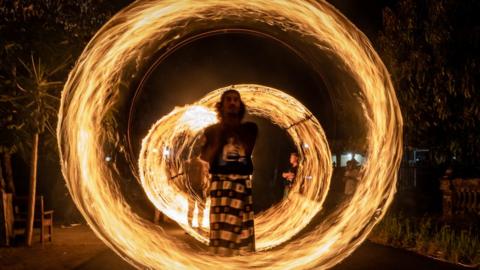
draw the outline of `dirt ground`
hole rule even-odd
[[[135,269],[122,259],[98,239],[88,226],[82,225],[63,229],[58,227],[54,227],[53,242],[41,246],[38,231],[34,236],[34,246],[29,248],[21,245],[10,247],[0,247],[0,270],[23,269],[54,269],[101,270],[130,270]],[[458,270],[468,270],[473,269],[438,261],[408,251],[376,244],[366,240],[353,254],[332,269],[337,270],[394,269],[392,270],[415,269]],[[200,243],[182,231],[179,227],[168,224],[162,224],[170,233],[181,241],[200,248]]]
[[[52,242],[47,242],[42,246],[39,240],[39,232],[35,230],[33,247],[25,247],[21,239],[17,240],[17,244],[10,247],[0,247],[0,269],[73,269],[100,253],[108,249],[102,241],[98,239],[88,226],[84,225],[66,228],[54,227]]]

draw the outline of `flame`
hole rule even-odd
[[[57,131],[61,153],[62,170],[73,199],[91,227],[101,239],[127,261],[139,268],[170,269],[207,269],[220,266],[224,269],[254,268],[289,269],[329,268],[348,256],[362,242],[373,227],[385,213],[393,198],[401,153],[402,121],[394,91],[386,69],[366,38],[337,11],[324,1],[278,0],[242,0],[234,1],[212,0],[145,0],[134,3],[118,14],[100,30],[88,45],[70,74],[63,91]],[[299,173],[312,177],[306,198],[293,194],[290,202],[285,202],[255,217],[257,224],[258,252],[244,256],[218,257],[206,252],[198,252],[183,244],[159,227],[133,213],[119,191],[111,166],[104,161],[103,144],[106,132],[100,123],[116,103],[124,90],[123,80],[140,69],[144,59],[156,50],[167,48],[173,40],[180,39],[189,33],[189,29],[203,25],[221,25],[225,18],[234,19],[238,21],[277,26],[285,31],[295,32],[311,39],[319,54],[326,51],[336,56],[357,84],[362,95],[362,107],[368,130],[367,161],[362,172],[362,177],[353,197],[306,235],[295,238],[294,234],[320,209],[326,193],[331,173],[328,147],[321,128],[313,118],[289,133],[299,149],[300,140],[310,147],[303,149],[304,162]],[[219,93],[214,91],[195,105],[177,108],[160,120],[161,124],[152,126],[152,136],[143,141],[139,164],[143,168],[141,181],[149,197],[160,210],[186,224],[178,214],[186,212],[187,194],[172,183],[159,187],[158,183],[168,183],[173,173],[181,171],[183,164],[173,159],[177,153],[190,148],[177,138],[184,135],[190,143],[201,128],[212,121],[212,113],[208,111]],[[241,85],[251,113],[266,116],[282,128],[298,118],[303,107],[281,91],[259,86]],[[288,103],[286,107],[275,107],[274,101],[265,97],[274,97]],[[283,113],[283,108],[289,108],[288,113]],[[282,243],[282,248],[271,248]],[[196,235],[201,242],[207,240]]]
[[[281,91],[264,86],[248,84],[234,86],[240,93],[249,113],[269,120],[287,131],[294,141],[303,161],[297,175],[297,179],[308,179],[304,193],[301,197],[298,192],[300,182],[296,186],[292,195],[281,203],[255,216],[256,250],[265,250],[278,245],[290,239],[304,228],[319,211],[327,193],[330,182],[332,168],[331,155],[325,135],[316,117],[311,117],[309,121],[301,121],[313,114],[297,100]],[[182,208],[176,208],[176,196],[184,196],[184,201],[195,199],[178,186],[185,186],[188,181],[187,176],[182,173],[186,171],[184,167],[184,162],[180,157],[190,156],[190,151],[201,130],[217,121],[214,107],[223,92],[230,87],[225,87],[212,92],[192,106],[178,107],[154,124],[143,141],[140,153],[139,164],[141,183],[149,199],[163,212],[178,223],[193,236],[201,242],[208,243],[208,239],[203,235],[208,235],[208,228],[202,232],[197,232],[190,227],[184,218],[188,213]],[[176,155],[161,156],[148,149],[155,149],[163,147],[172,148]],[[200,208],[208,210],[200,200],[195,200]],[[313,147],[304,147],[305,143]]]

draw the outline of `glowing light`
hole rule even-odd
[[[327,193],[332,168],[329,151],[325,135],[318,121],[313,117],[308,121],[292,126],[312,113],[300,103],[292,97],[278,90],[260,85],[235,85],[234,88],[240,92],[250,114],[268,119],[287,131],[295,143],[302,162],[299,166],[298,179],[307,179],[308,183],[302,196],[293,196],[287,201],[272,207],[266,211],[255,216],[256,250],[265,250],[278,245],[290,239],[304,228],[318,212]],[[184,162],[178,158],[188,156],[201,130],[217,121],[214,111],[215,103],[219,100],[221,95],[229,86],[212,92],[192,106],[178,107],[173,111],[154,124],[143,141],[140,153],[139,166],[141,183],[147,195],[156,207],[178,223],[195,238],[204,243],[208,243],[208,227],[195,230],[186,223],[184,218],[187,214],[186,209],[180,208],[175,208],[177,196],[183,196],[184,200],[194,200],[193,196],[177,187],[187,186],[188,177],[180,173],[185,171]],[[171,145],[176,155],[165,155],[161,158],[147,150],[157,148],[163,145]],[[208,210],[200,200],[195,200],[198,207],[208,213]],[[302,151],[301,146],[306,144],[311,146]],[[299,142],[302,137],[303,144]],[[298,190],[298,185],[293,188]],[[194,129],[191,123],[195,123]]]
[[[169,157],[170,155],[170,149],[168,147],[164,147],[163,152],[163,156],[165,157]]]
[[[198,228],[199,226],[199,222],[198,217],[199,209],[198,202],[195,202],[194,204],[194,208],[192,222],[192,227],[194,228]]]
[[[402,120],[388,72],[366,38],[340,14],[324,1],[282,0],[244,0],[230,1],[210,0],[198,1],[176,0],[150,0],[135,2],[116,16],[100,30],[78,60],[65,85],[57,129],[63,172],[73,199],[91,227],[104,242],[121,256],[138,268],[173,269],[216,269],[220,264],[223,269],[255,268],[288,269],[330,268],[350,254],[366,237],[372,228],[381,218],[392,201],[401,154]],[[124,79],[141,69],[143,60],[157,50],[169,48],[175,38],[179,40],[192,33],[215,25],[226,27],[225,18],[239,22],[254,22],[259,25],[276,26],[284,31],[298,34],[311,40],[312,50],[318,49],[319,54],[327,52],[335,56],[357,84],[362,98],[361,103],[367,130],[366,161],[362,169],[359,184],[350,201],[328,216],[305,236],[290,239],[279,248],[231,258],[217,257],[208,253],[193,251],[163,230],[133,213],[119,191],[109,165],[104,163],[103,142],[107,131],[102,128],[102,121],[118,100],[125,83]],[[173,185],[160,190],[152,189],[150,199],[170,217],[187,210],[186,194]],[[296,209],[298,213],[308,212],[310,208],[320,209],[325,190],[307,197],[309,204],[298,192],[289,197],[308,208]],[[312,182],[325,180],[316,177],[315,169],[328,176],[328,168],[319,168],[318,164],[310,168],[303,164],[298,173],[314,176]],[[176,122],[183,114],[178,112],[184,108],[173,111],[166,119]],[[310,148],[304,150],[309,157],[319,157],[311,149],[320,146],[308,141]],[[160,171],[157,180],[167,182],[170,172]],[[177,194],[166,203],[157,194]],[[199,126],[186,124],[183,130],[189,129],[192,134],[198,131]],[[269,218],[275,222],[280,208],[269,213]],[[267,237],[260,231],[257,236],[268,244]],[[169,164],[168,168],[180,168],[182,164]],[[294,223],[303,215],[290,216]],[[155,175],[157,171],[147,171],[143,175]],[[328,160],[322,157],[318,160],[328,164]],[[309,192],[322,188],[309,187]],[[271,109],[270,104],[263,104],[266,109]],[[181,223],[186,224],[184,214]],[[300,138],[292,136],[297,143]],[[276,228],[268,232],[275,234]],[[176,151],[177,146],[169,145]]]

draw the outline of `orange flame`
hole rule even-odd
[[[220,266],[224,269],[255,268],[282,269],[330,268],[349,255],[359,245],[382,216],[392,201],[401,154],[402,120],[388,72],[366,38],[338,12],[324,1],[278,0],[242,0],[234,1],[212,0],[197,1],[189,0],[147,0],[136,2],[118,14],[100,30],[84,51],[70,75],[64,89],[57,131],[63,172],[73,199],[91,227],[102,240],[120,255],[136,267],[162,269],[208,269]],[[133,213],[119,192],[110,167],[105,164],[102,146],[106,131],[102,129],[101,121],[118,100],[122,90],[122,76],[126,70],[135,69],[150,51],[168,47],[172,40],[182,38],[193,21],[219,25],[227,17],[247,22],[252,21],[277,26],[285,31],[300,33],[311,38],[319,53],[326,50],[338,57],[358,85],[363,98],[362,107],[368,130],[367,159],[358,188],[350,201],[328,217],[307,235],[300,238],[291,238],[294,224],[304,224],[301,220],[319,209],[327,191],[324,187],[330,178],[329,155],[319,157],[319,153],[329,153],[319,125],[312,132],[308,127],[290,134],[296,143],[308,140],[307,160],[316,158],[318,163],[302,164],[301,174],[312,176],[316,185],[309,186],[308,200],[297,198],[295,203],[285,203],[258,216],[259,252],[249,255],[225,258],[193,251],[156,226]],[[174,186],[159,187],[146,178],[142,181],[151,200],[169,215],[174,216],[184,211],[185,196]],[[191,107],[183,107],[175,110],[160,121],[175,123],[173,130],[165,131],[159,126],[153,134],[162,134],[160,141],[174,142],[176,132],[190,128],[192,132],[198,132],[206,123],[190,123],[191,116],[185,112]],[[158,181],[167,181],[164,167],[149,161],[154,152],[172,156],[176,148],[168,149],[160,148],[155,151],[146,150],[139,161],[145,170],[142,174]],[[264,100],[250,111],[261,116],[271,112],[282,114],[282,108],[275,110]],[[280,97],[283,93],[258,86],[256,98],[272,95]],[[282,116],[269,118],[279,126],[285,124]],[[208,108],[213,94],[198,102]],[[286,222],[276,228],[270,227],[281,220]],[[176,195],[164,198],[166,189]],[[181,168],[181,164],[174,163],[167,168]],[[282,248],[268,249],[284,241]],[[279,213],[290,215],[281,217]],[[287,232],[283,236],[277,232]]]
[[[298,194],[298,184],[295,190],[287,200],[255,216],[256,244],[257,250],[264,250],[278,245],[291,238],[305,227],[320,209],[329,187],[332,168],[330,151],[328,147],[325,135],[318,121],[313,117],[308,121],[302,123],[302,120],[312,115],[301,103],[290,96],[280,91],[260,85],[235,85],[234,88],[240,92],[250,114],[268,119],[282,128],[286,129],[295,142],[303,161],[297,175],[297,179],[305,179],[309,176],[303,197]],[[164,213],[177,222],[193,236],[202,242],[208,243],[208,239],[203,236],[208,232],[198,233],[189,226],[186,219],[187,213],[186,207],[178,207],[178,197],[183,193],[183,201],[187,202],[190,194],[186,194],[170,182],[171,175],[182,175],[175,178],[175,182],[187,182],[186,177],[181,173],[185,171],[183,161],[179,158],[187,156],[199,131],[217,121],[214,106],[226,88],[222,88],[210,93],[195,105],[178,108],[155,123],[143,141],[139,161],[140,176],[142,185],[151,201]],[[166,156],[148,150],[161,148],[166,146],[170,147],[175,154]],[[302,150],[301,144],[307,144],[312,146]],[[201,205],[201,201],[196,202]]]

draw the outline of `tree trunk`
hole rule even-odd
[[[28,247],[32,245],[33,226],[34,220],[35,206],[36,188],[37,168],[38,152],[39,134],[35,133],[33,136],[32,152],[31,161],[31,166],[29,186],[28,205],[27,219],[26,230],[26,243]]]
[[[1,161],[0,164],[0,193],[1,191],[6,192],[6,182],[4,180],[3,175],[3,171]]]
[[[9,246],[11,240],[13,236],[13,214],[12,193],[5,193],[4,191],[0,191],[0,245],[4,245]]]
[[[6,192],[15,195],[15,187],[13,179],[13,173],[11,159],[11,153],[7,152],[5,152],[4,155],[4,164],[5,174],[6,188]]]

